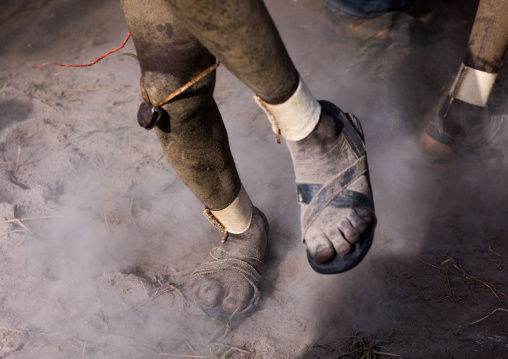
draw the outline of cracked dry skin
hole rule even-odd
[[[300,141],[286,141],[292,157],[297,183],[322,184],[330,180],[357,160],[346,139],[341,134],[333,119],[323,109],[319,123],[310,135]],[[351,243],[359,242],[361,234],[367,232],[374,220],[373,214],[368,210],[360,208],[342,208],[326,207],[308,229],[304,239],[310,254],[315,259],[323,263],[330,261],[337,254],[347,254],[351,249]],[[372,200],[372,196],[367,175],[362,175],[346,188],[365,194]],[[301,209],[302,219],[308,205],[302,204]]]

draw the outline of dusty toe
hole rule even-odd
[[[375,225],[375,219],[371,188],[368,173],[363,132],[357,118],[350,114],[344,114],[337,106],[325,101],[320,101],[322,109],[318,124],[308,136],[298,141],[286,141],[291,154],[294,166],[298,195],[298,200],[301,205],[301,222],[302,232],[308,251],[312,268],[321,273],[338,273],[352,268],[361,261],[369,249],[372,241],[369,229]],[[330,265],[316,265],[316,262],[331,262]],[[335,254],[351,254],[351,256],[338,256]]]
[[[219,304],[222,297],[222,288],[219,282],[215,278],[211,278],[201,277],[202,278],[197,278],[190,283],[189,290],[193,296],[207,308],[211,308],[215,307]]]
[[[355,243],[359,241],[361,237],[360,238],[360,233],[355,229],[349,220],[345,217],[344,217],[339,220],[338,225],[339,228],[342,233],[347,241],[351,243]]]
[[[196,301],[200,303],[201,309],[212,318],[219,317],[223,319],[230,318],[230,314],[237,311],[238,315],[232,320],[239,320],[253,313],[259,298],[259,286],[261,281],[262,261],[266,248],[268,233],[268,223],[265,216],[254,206],[251,222],[246,231],[237,234],[229,233],[226,241],[219,246],[212,249],[207,257],[191,274],[188,287],[189,291]]]
[[[326,233],[329,241],[331,242],[336,253],[340,254],[344,254],[348,253],[351,249],[351,245],[348,242],[344,237],[340,230],[336,226],[332,226],[327,229]]]
[[[307,246],[307,248],[312,258],[320,262],[324,263],[329,261],[333,258],[335,254],[335,250],[332,244],[326,237],[325,233],[316,227],[311,227],[307,232],[305,239]]]
[[[356,210],[350,212],[347,217],[350,223],[357,232],[361,234],[365,233],[368,229],[368,225],[366,221],[358,214],[358,209],[354,209]],[[362,209],[360,209],[364,211],[366,210]],[[367,212],[370,214],[369,210]]]
[[[367,225],[367,226],[372,223],[374,219],[374,215],[373,214],[370,210],[363,208],[355,208],[357,214],[359,218],[361,218]]]
[[[228,295],[224,299],[222,303],[222,307],[225,312],[229,313],[233,313],[236,311],[240,312],[247,307],[247,305],[254,294],[251,286],[247,285],[235,285],[230,288]]]

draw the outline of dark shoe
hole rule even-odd
[[[504,137],[507,137],[508,123],[508,116],[504,115],[491,116],[487,107],[475,106],[457,99],[452,100],[449,95],[438,115],[435,119],[429,122],[425,128],[421,136],[421,143],[425,151],[436,160],[443,160],[461,157],[478,155],[486,152],[504,148],[506,142]]]

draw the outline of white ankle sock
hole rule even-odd
[[[298,141],[307,137],[317,125],[321,111],[321,107],[301,78],[298,87],[294,94],[285,102],[281,104],[273,105],[265,103],[259,96],[255,95],[254,99],[266,113],[272,124],[272,128],[276,134],[280,133],[285,139],[292,141]]]
[[[242,185],[240,192],[233,202],[230,205],[223,209],[218,211],[210,211],[213,215],[220,223],[224,228],[220,230],[236,234],[244,232],[249,226],[251,222],[253,211],[253,205],[248,195],[243,186]]]
[[[497,73],[490,73],[474,69],[475,68],[468,67],[462,64],[455,80],[449,94],[452,97],[473,105],[485,107],[497,76]]]

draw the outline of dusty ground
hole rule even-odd
[[[362,119],[366,135],[379,224],[372,252],[358,268],[338,276],[322,276],[310,271],[299,239],[298,210],[289,155],[284,145],[276,145],[267,120],[252,99],[252,93],[223,67],[219,69],[216,97],[230,135],[231,145],[246,189],[271,222],[271,236],[260,311],[240,324],[212,321],[196,310],[186,291],[186,278],[221,236],[201,215],[201,205],[175,174],[162,153],[154,133],[139,128],[134,117],[140,100],[138,64],[131,58],[116,53],[89,69],[32,68],[42,62],[86,63],[120,44],[128,33],[118,1],[41,0],[35,1],[3,0],[0,9],[0,358],[18,359],[43,358],[353,358],[384,352],[415,358],[508,358],[508,279],[507,164],[493,156],[478,162],[432,163],[421,153],[417,137],[426,120],[434,115],[462,59],[475,9],[475,2],[453,1],[435,5],[437,21],[446,29],[447,39],[420,49],[360,47],[340,44],[325,36],[321,0],[268,0],[267,5],[302,76],[318,98],[328,99]],[[491,105],[494,111],[506,111],[508,88],[499,80]],[[124,51],[135,52],[131,41]]]

